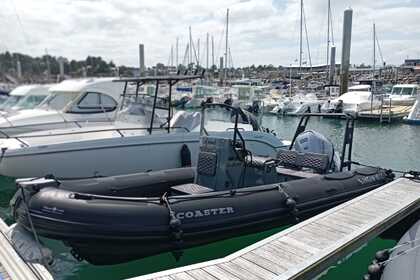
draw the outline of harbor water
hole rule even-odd
[[[284,229],[285,228],[277,228],[269,231],[230,239],[215,243],[186,250],[180,260],[176,261],[172,254],[168,253],[150,257],[140,260],[118,265],[108,266],[95,266],[82,262],[76,261],[70,254],[68,249],[59,242],[51,240],[43,240],[49,247],[54,249],[55,259],[52,269],[55,277],[62,280],[79,279],[123,279],[154,272],[222,257],[256,242]],[[366,164],[384,167],[396,170],[420,170],[420,147],[419,143],[420,135],[420,126],[411,126],[401,123],[385,124],[357,122],[354,135],[353,160]],[[326,272],[320,279],[324,280],[337,279],[361,279],[373,257],[376,251],[392,246],[396,242],[377,238]],[[345,124],[345,120],[329,119],[313,117],[306,128],[318,131],[328,137],[335,145],[336,149],[341,150]],[[273,129],[278,136],[285,139],[291,139],[299,121],[298,117],[286,117],[264,116],[262,122],[264,127]],[[11,224],[10,211],[8,203],[15,191],[14,180],[10,178],[0,177],[0,216]]]

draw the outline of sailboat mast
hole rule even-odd
[[[327,66],[329,63],[329,54],[330,38],[330,10],[330,0],[328,0],[328,4],[327,19],[327,47],[326,51],[327,55],[326,64]]]
[[[209,33],[207,33],[206,36],[206,68],[208,71],[209,65]]]
[[[177,36],[176,41],[176,49],[175,47],[176,57],[175,61],[176,63],[176,67],[178,70],[179,62],[179,53],[178,49],[179,45],[179,39]]]
[[[170,66],[173,67],[174,65],[174,49],[172,44],[171,46],[170,61]]]
[[[301,0],[300,5],[300,44],[299,61],[299,69],[301,73],[302,61],[302,43],[303,25],[303,0]]]
[[[192,41],[191,26],[189,26],[189,59],[188,64],[192,63],[193,59],[192,48],[193,50],[192,45]]]
[[[376,27],[374,22],[373,27],[373,67],[372,80],[374,80],[375,76],[376,60]]]
[[[212,68],[215,64],[214,49],[214,38],[212,34],[211,38],[211,42],[212,56]]]
[[[228,40],[229,22],[229,9],[227,9],[226,20],[226,32],[225,49],[225,82],[227,78],[227,72],[228,66],[227,68],[228,54]]]
[[[197,66],[200,66],[200,38],[198,38],[197,41]]]

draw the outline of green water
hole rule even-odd
[[[67,249],[60,242],[49,240],[43,240],[54,252],[56,261],[52,267],[53,272],[58,279],[122,279],[213,259],[222,257],[256,242],[284,229],[277,228],[269,231],[235,238],[191,249],[185,251],[180,261],[176,262],[173,256],[169,253],[155,256],[124,264],[103,267],[90,265],[84,262],[79,263],[72,258]],[[420,138],[420,126],[411,126],[403,124],[381,125],[374,123],[356,123],[356,128],[354,136],[354,142],[353,159],[360,162],[401,170],[420,170],[420,146],[418,142]],[[321,277],[322,280],[343,279],[361,279],[377,250],[393,246],[394,241],[384,240],[377,238],[338,264],[330,268],[329,272]],[[340,120],[312,118],[308,127],[321,132],[335,143],[336,147],[341,147],[343,133],[345,126],[345,122]],[[280,118],[268,116],[263,118],[263,126],[273,128],[279,136],[286,139],[291,139],[299,119],[291,117],[287,118]],[[8,222],[12,222],[10,218],[8,203],[15,190],[14,181],[8,178],[0,177],[0,216]]]

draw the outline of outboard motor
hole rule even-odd
[[[315,131],[307,130],[298,135],[295,142],[293,147],[297,152],[302,153],[312,153],[328,155],[330,171],[338,171],[340,164],[339,156],[335,152],[334,146],[332,142],[323,135]]]

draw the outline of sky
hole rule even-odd
[[[299,38],[300,0],[99,0],[2,0],[2,9],[0,9],[0,51],[6,50],[39,56],[48,53],[55,56],[62,56],[72,59],[83,59],[90,55],[101,56],[105,59],[114,61],[118,65],[138,66],[138,44],[142,42],[145,46],[146,65],[150,66],[160,62],[166,64],[170,61],[171,45],[174,49],[174,63],[176,59],[175,42],[179,37],[178,62],[182,63],[188,38],[188,29],[191,25],[193,42],[200,40],[200,59],[202,65],[206,66],[206,34],[214,37],[214,54],[216,59],[224,54],[224,35],[226,24],[226,8],[230,9],[229,26],[229,45],[234,67],[259,64],[287,65],[294,64],[299,55]],[[377,36],[383,59],[388,64],[400,65],[405,58],[420,58],[420,0],[331,0],[334,42],[337,47],[337,60],[340,61],[341,50],[343,11],[350,6],[353,10],[353,30],[351,56],[351,63],[356,64],[362,63],[371,64],[373,60],[373,52],[372,25],[376,24]],[[313,65],[326,63],[327,21],[327,0],[303,0],[311,59]],[[307,50],[307,41],[304,40],[303,60],[309,64],[309,54]],[[380,64],[382,60],[378,50],[377,60]],[[209,48],[209,61],[211,65],[211,48]]]

